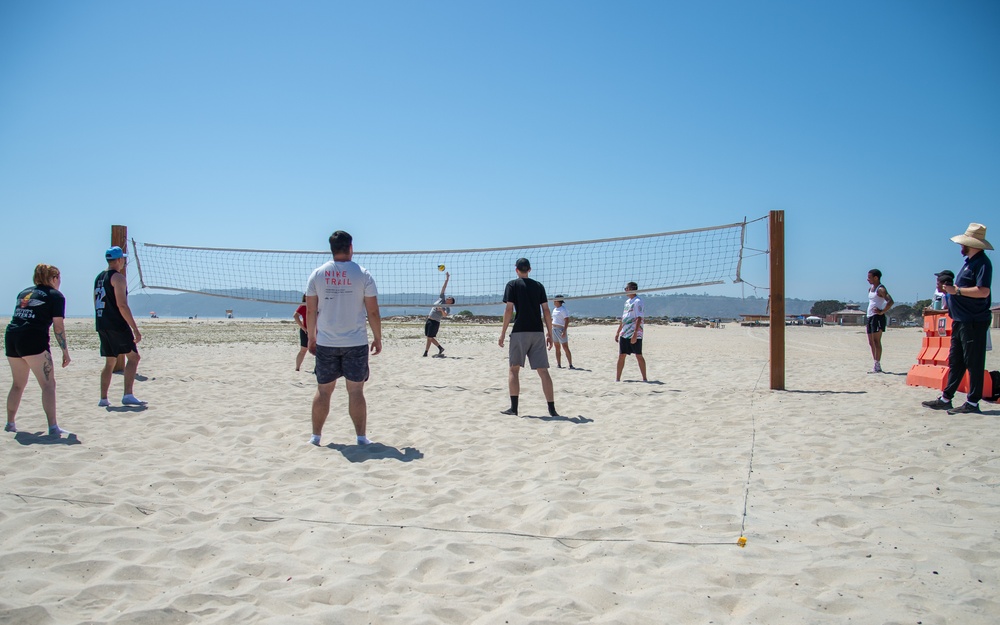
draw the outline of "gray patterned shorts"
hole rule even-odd
[[[369,357],[368,344],[351,347],[336,347],[316,346],[316,357],[315,372],[318,384],[327,384],[341,377],[353,382],[366,382],[369,377]]]

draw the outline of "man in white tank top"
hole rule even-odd
[[[869,304],[867,309],[866,326],[868,341],[874,361],[872,373],[882,373],[880,362],[882,353],[881,337],[887,326],[887,320],[885,313],[892,307],[894,303],[885,286],[881,284],[882,272],[878,269],[870,269],[867,279],[870,286],[868,293]]]

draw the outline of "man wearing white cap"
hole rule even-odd
[[[924,406],[939,410],[946,409],[950,415],[958,414],[981,413],[978,403],[982,397],[984,377],[987,335],[991,321],[991,297],[992,263],[983,251],[995,249],[986,239],[986,226],[972,222],[965,233],[950,239],[961,246],[961,252],[966,258],[965,264],[956,277],[953,285],[942,285],[942,290],[949,295],[949,313],[953,321],[947,385],[938,399],[923,402]],[[966,371],[969,375],[969,390],[966,402],[958,408],[953,408],[952,400]]]

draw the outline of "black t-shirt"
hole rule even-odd
[[[504,303],[513,302],[515,309],[515,315],[512,333],[523,332],[544,332],[543,318],[540,305],[547,302],[545,288],[541,283],[529,278],[518,278],[507,283],[503,298]]]
[[[56,289],[46,285],[37,285],[32,287],[25,289],[18,294],[17,301],[12,318],[7,328],[7,332],[31,332],[46,336],[54,318],[65,317],[65,297]]]
[[[129,327],[119,309],[114,288],[112,284],[112,278],[118,271],[110,269],[99,274],[96,279],[94,289],[96,324],[96,330],[119,330]]]

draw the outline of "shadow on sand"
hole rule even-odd
[[[820,390],[807,390],[785,389],[783,392],[801,394],[851,394],[849,395],[858,394],[867,394],[867,391],[842,391]]]
[[[143,412],[147,410],[148,406],[144,405],[140,406],[109,406],[105,407],[106,412],[128,413],[132,413]]]
[[[326,447],[340,452],[348,461],[355,463],[376,460],[391,459],[406,462],[422,459],[425,455],[415,448],[406,447],[402,450],[379,443],[375,442],[368,445],[349,445],[330,443]]]
[[[52,436],[45,432],[26,432],[22,431],[16,433],[14,437],[15,441],[22,445],[63,445],[65,446],[82,444],[76,434],[69,434],[64,437]]]
[[[581,415],[574,417],[569,417],[560,415],[556,416],[544,415],[546,416],[521,415],[520,418],[527,419],[535,419],[543,421],[560,421],[578,424],[592,423],[593,419],[586,418]]]

